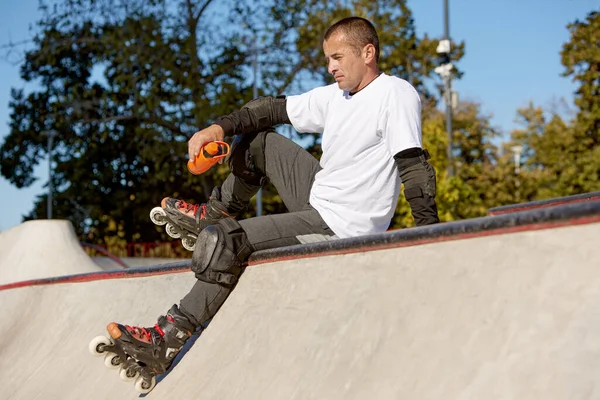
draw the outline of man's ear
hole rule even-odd
[[[375,55],[376,53],[375,48],[373,44],[368,44],[363,48],[363,52],[365,59],[366,62],[370,62],[373,60],[375,60]]]

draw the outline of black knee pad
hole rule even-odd
[[[215,283],[230,286],[235,285],[242,271],[243,263],[253,251],[244,231],[238,222],[232,218],[225,218],[201,231],[197,239],[192,259],[192,270],[195,274],[196,278],[208,283]]]
[[[263,131],[254,133],[239,135],[235,137],[231,146],[231,150],[228,162],[231,172],[236,176],[242,179],[252,185],[261,186],[266,182],[266,177],[264,173],[265,169],[265,163],[264,156],[266,135],[271,131]]]

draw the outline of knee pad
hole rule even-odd
[[[235,285],[242,271],[242,265],[253,251],[246,234],[238,222],[232,218],[225,218],[216,223],[205,228],[198,236],[192,259],[192,270],[195,274],[196,278],[205,282],[231,286]]]
[[[234,175],[242,179],[252,185],[261,186],[266,182],[264,153],[266,136],[270,131],[264,131],[249,134],[237,135],[234,139],[231,148],[228,164],[231,171]]]

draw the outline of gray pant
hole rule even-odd
[[[250,244],[255,251],[284,246],[331,239],[336,237],[318,213],[309,203],[309,194],[316,174],[320,169],[319,162],[303,148],[292,141],[272,131],[242,137],[242,142],[232,150],[230,165],[234,171],[226,178],[221,188],[222,202],[230,209],[238,209],[246,205],[264,181],[255,177],[265,176],[271,181],[289,211],[289,213],[256,217],[239,221],[248,238]],[[181,301],[180,308],[195,324],[200,325],[213,317],[230,293],[232,288],[198,280],[189,293]],[[243,171],[235,171],[241,167],[256,174],[244,175]]]

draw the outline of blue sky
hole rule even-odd
[[[584,19],[588,12],[600,9],[597,0],[450,0],[450,33],[453,40],[466,42],[466,54],[459,66],[466,75],[453,85],[461,99],[480,102],[484,113],[493,115],[492,123],[507,135],[516,126],[513,122],[517,108],[527,105],[530,101],[548,108],[562,98],[572,105],[574,85],[568,78],[561,77],[562,67],[559,54],[562,44],[568,40],[567,24],[578,19]],[[47,163],[42,162],[35,171],[40,180],[29,188],[18,190],[0,176],[0,231],[5,231],[20,223],[23,216],[32,209],[36,196],[44,192],[47,179]],[[34,25],[39,16],[37,9],[38,0],[0,1],[0,46],[11,42],[17,42],[31,38],[29,26]],[[0,55],[0,139],[8,134],[10,88],[29,88],[19,77],[19,66],[9,61],[18,61],[17,54],[12,54],[6,62],[6,49]],[[414,15],[419,34],[427,33],[431,37],[440,37],[443,32],[443,0],[408,0]]]

